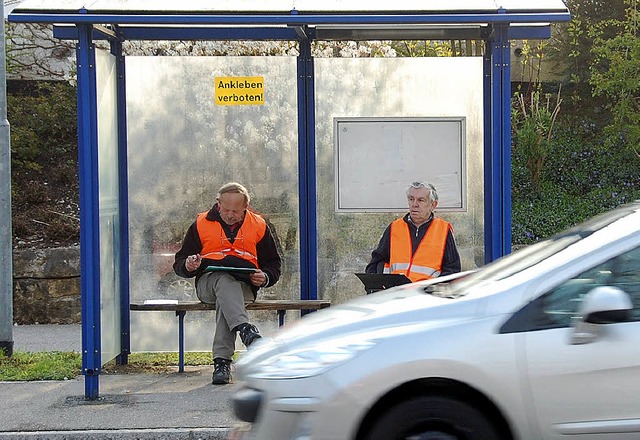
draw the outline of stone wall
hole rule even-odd
[[[13,311],[14,323],[21,324],[75,324],[81,322],[80,265],[80,254],[79,247],[34,250],[14,251],[13,256]]]

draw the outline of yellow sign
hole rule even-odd
[[[260,76],[254,76],[250,77],[214,77],[215,87],[215,105],[221,105],[233,106],[242,105],[264,105],[264,77]]]

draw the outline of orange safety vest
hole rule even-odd
[[[241,258],[253,264],[256,268],[258,267],[257,250],[257,243],[264,237],[266,229],[266,221],[259,215],[247,210],[245,214],[244,220],[237,233],[233,244],[227,238],[221,224],[217,221],[206,220],[207,212],[198,214],[196,222],[197,231],[201,241],[202,247],[200,254],[205,258],[215,260],[221,260],[228,256],[233,256]]]
[[[384,266],[384,273],[404,274],[413,282],[438,277],[441,272],[445,246],[448,233],[452,228],[448,222],[438,218],[433,218],[421,242],[416,249],[416,253],[412,256],[412,246],[409,225],[401,218],[391,223],[390,240],[390,262]]]

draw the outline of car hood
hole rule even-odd
[[[435,296],[425,292],[425,287],[434,283],[416,283],[401,286],[373,294],[309,314],[279,330],[273,338],[264,338],[258,341],[243,355],[238,363],[239,372],[242,372],[243,364],[255,364],[261,360],[292,349],[300,349],[307,345],[312,345],[328,339],[347,337],[353,333],[387,334],[406,331],[416,326],[425,327],[438,327],[456,321],[476,318],[484,314],[487,300],[486,296],[466,296],[455,298]]]

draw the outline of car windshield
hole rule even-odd
[[[620,208],[595,217],[581,224],[552,237],[526,247],[509,255],[503,257],[485,266],[476,272],[453,281],[445,288],[447,296],[459,296],[467,292],[469,286],[489,281],[497,281],[511,276],[526,269],[563,250],[586,237],[638,209],[637,204],[633,204],[626,209]]]

